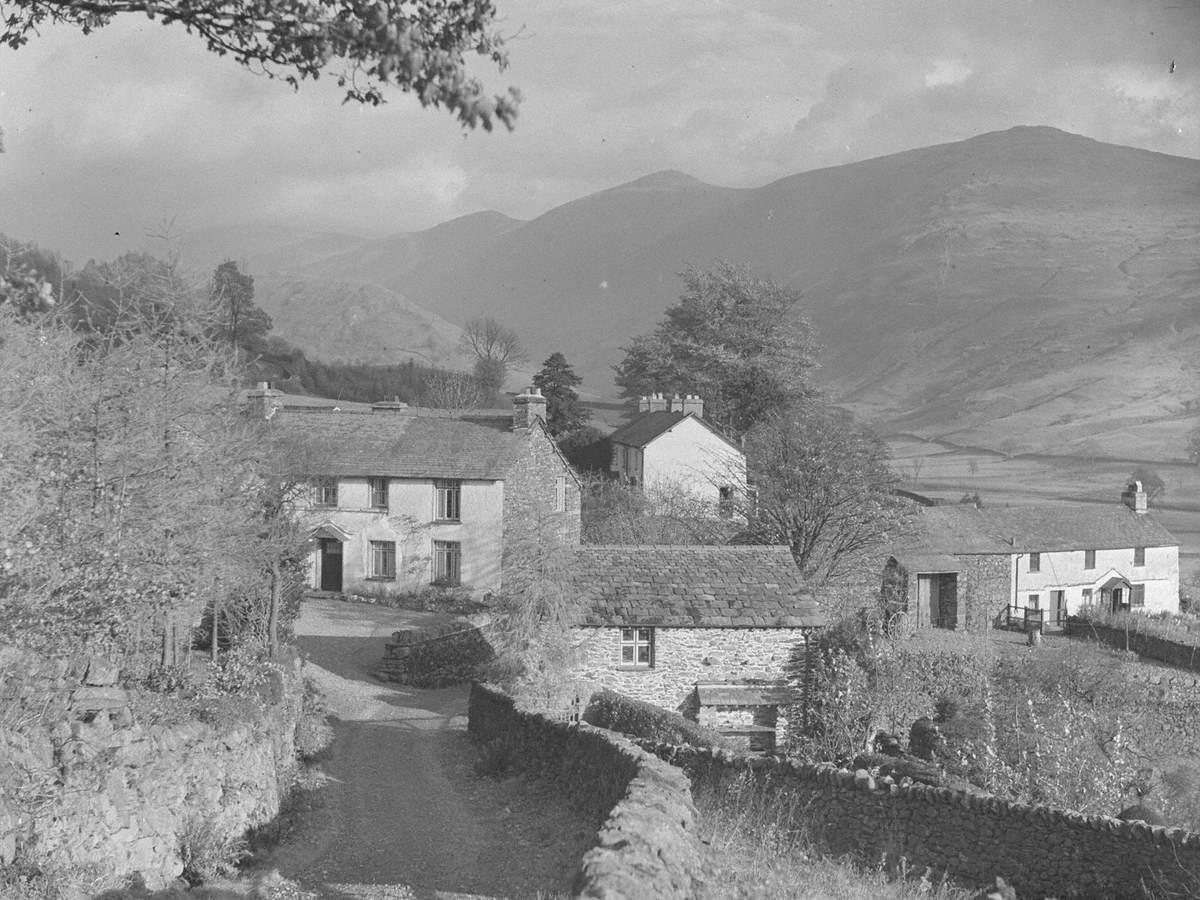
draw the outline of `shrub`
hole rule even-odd
[[[311,762],[322,758],[333,741],[333,733],[328,721],[324,699],[316,685],[311,679],[305,679],[301,716],[297,722],[294,743],[297,755],[302,761]]]
[[[689,744],[694,746],[732,748],[732,744],[718,733],[680,715],[649,703],[631,698],[605,688],[592,696],[583,715],[584,721],[596,726],[664,744]]]
[[[179,852],[183,867],[182,877],[191,885],[199,885],[220,878],[229,877],[236,874],[238,864],[247,856],[248,848],[245,838],[221,829],[216,823],[194,817],[188,819],[179,835]]]

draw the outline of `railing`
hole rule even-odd
[[[1000,627],[1028,632],[1035,631],[1042,634],[1047,627],[1061,629],[1066,625],[1067,614],[1065,609],[1053,611],[1008,605],[1000,615]]]

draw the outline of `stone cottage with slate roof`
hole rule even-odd
[[[809,641],[825,620],[786,546],[616,546],[584,545],[576,550],[569,570],[572,596],[578,598],[575,629],[579,639],[578,676],[633,697],[678,711],[758,749],[771,749],[786,726],[785,674],[790,664],[806,667]]]
[[[1122,494],[1122,504],[983,508],[964,505],[924,507],[916,519],[915,537],[895,551],[895,559],[908,573],[908,611],[919,625],[980,630],[997,625],[1026,623],[1054,629],[1082,605],[1098,604],[1107,609],[1153,612],[1177,610],[1179,597],[1179,543],[1148,511],[1147,497],[1137,481]]]
[[[624,481],[641,487],[650,496],[683,493],[700,501],[711,508],[713,514],[732,516],[744,500],[747,488],[745,455],[703,418],[703,400],[697,396],[665,398],[660,393],[640,399],[638,414],[609,436],[612,449],[611,471]]]
[[[545,399],[538,390],[516,396],[513,409],[452,411],[409,407],[401,403],[357,404],[289,398],[262,385],[247,398],[252,409],[271,420],[273,434],[290,458],[292,469],[311,482],[311,489],[295,504],[313,539],[309,566],[312,588],[333,592],[404,593],[435,585],[464,588],[477,595],[499,589],[505,550],[523,535],[566,545],[578,544],[580,533],[580,484],[545,429]]]

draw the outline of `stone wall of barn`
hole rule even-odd
[[[533,428],[524,449],[504,478],[503,531],[505,559],[512,552],[520,552],[531,539],[541,545],[552,543],[568,546],[579,545],[581,530],[581,491],[573,473],[547,434],[540,428]],[[564,493],[563,510],[556,509],[560,488]]]

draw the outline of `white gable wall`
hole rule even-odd
[[[732,486],[741,498],[746,489],[746,470],[744,454],[718,437],[697,419],[689,416],[645,445],[640,456],[641,480],[647,494],[653,496],[657,491],[686,493],[712,506],[715,514],[722,485]]]

